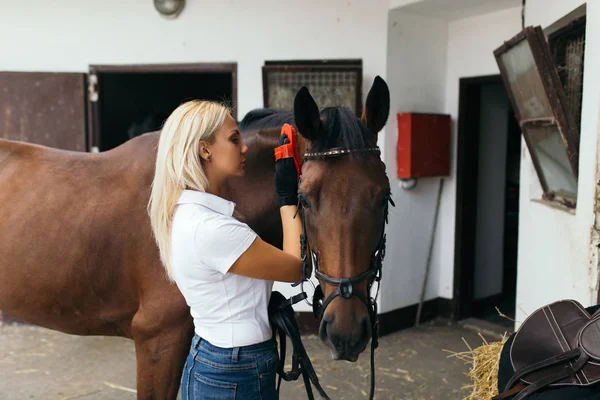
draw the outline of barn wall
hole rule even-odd
[[[188,1],[185,9],[177,19],[170,20],[160,16],[154,9],[151,1],[143,0],[105,1],[79,0],[62,0],[55,2],[24,0],[3,4],[0,20],[0,70],[22,71],[87,72],[89,65],[102,64],[238,62],[238,114],[240,118],[252,109],[263,106],[262,75],[261,68],[266,60],[319,59],[363,59],[363,100],[376,75],[386,78],[388,0],[353,1],[349,0],[312,0],[293,2],[273,0],[216,0]],[[286,285],[277,284],[275,288],[289,295],[297,292]],[[303,302],[295,308],[301,310],[310,310]]]
[[[529,152],[524,147],[521,168],[520,222],[517,297],[517,321],[521,321],[531,312],[547,303],[564,298],[576,299],[586,306],[597,303],[596,297],[598,278],[597,251],[598,235],[594,229],[595,213],[597,207],[598,157],[600,102],[600,50],[600,25],[593,23],[600,18],[600,0],[589,0],[587,4],[586,42],[584,72],[584,85],[581,122],[578,193],[578,203],[575,213],[570,213],[550,207],[540,200],[541,190],[537,176],[534,171]],[[548,26],[585,2],[580,0],[566,0],[558,2],[550,2],[543,0],[527,0],[525,25]]]

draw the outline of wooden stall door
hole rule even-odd
[[[18,72],[0,72],[0,138],[23,141],[57,148],[75,151],[86,151],[86,86],[85,82],[86,74],[80,73]]]

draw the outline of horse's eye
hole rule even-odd
[[[310,208],[310,205],[308,201],[304,195],[299,193],[298,198],[301,207],[302,206],[304,208]]]

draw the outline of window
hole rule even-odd
[[[362,81],[362,60],[308,60],[304,61],[266,61],[263,67],[263,79],[264,107],[293,111],[294,96],[302,86],[307,86],[319,107],[335,106],[344,105],[360,116],[362,97],[361,91]]]
[[[543,190],[545,199],[559,202],[568,207],[575,207],[577,192],[579,137],[579,129],[575,121],[574,112],[568,108],[570,103],[565,93],[544,34],[540,27],[528,27],[497,49],[494,53],[507,91],[519,122],[536,171]]]

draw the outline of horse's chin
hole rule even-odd
[[[359,357],[359,353],[353,354],[346,354],[342,355],[337,352],[333,350],[330,350],[332,359],[337,360],[344,360],[352,363],[357,361]]]

